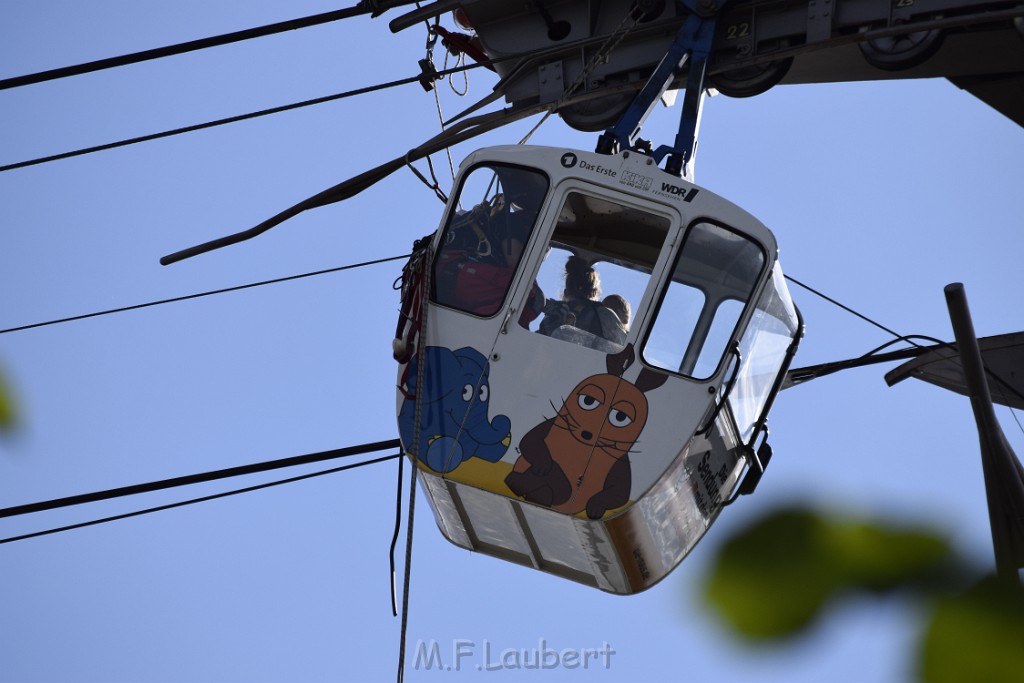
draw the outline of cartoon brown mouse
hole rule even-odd
[[[608,510],[622,506],[628,501],[631,485],[631,472],[628,454],[645,426],[648,415],[648,405],[645,393],[662,385],[668,376],[644,368],[635,384],[623,379],[621,374],[636,360],[632,345],[628,345],[622,351],[607,357],[607,373],[587,377],[574,388],[555,416],[534,427],[520,440],[520,455],[505,482],[511,491],[527,500],[570,514],[576,514],[585,510],[590,519],[600,519]]]

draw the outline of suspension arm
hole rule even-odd
[[[667,155],[666,170],[675,175],[692,175],[692,169],[688,168],[695,154],[697,130],[699,126],[708,63],[712,49],[716,18],[697,8],[692,1],[678,0],[692,12],[679,30],[673,42],[666,53],[633,101],[614,126],[605,131],[599,138],[596,149],[598,153],[611,154],[617,149],[634,149],[641,127],[661,97],[686,65],[687,70],[686,87],[678,132],[673,145],[664,145],[657,148],[652,156],[660,163]]]

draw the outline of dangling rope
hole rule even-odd
[[[424,277],[429,265],[428,249],[433,236],[428,235],[415,242],[412,253],[403,269],[402,275],[396,280],[394,288],[401,291],[401,304],[399,317],[393,342],[393,358],[400,363],[408,363],[416,351],[416,344],[419,334],[423,317],[423,304],[426,294]],[[409,367],[399,382],[399,387],[409,400],[414,397],[403,390]]]
[[[468,74],[463,73],[464,83],[463,90],[460,91],[454,84],[453,78],[454,74],[452,72],[447,79],[449,87],[454,94],[460,97],[467,96],[469,88]],[[439,93],[439,89],[435,87],[434,92],[436,108],[441,129],[445,130],[444,116],[442,110]],[[445,151],[447,158],[450,172],[453,183],[455,178],[455,169],[450,147],[446,147]],[[465,66],[465,52],[459,52],[456,59],[456,66],[459,67]],[[452,54],[450,49],[446,49],[443,70],[447,70],[448,66],[449,58]],[[434,30],[443,31],[439,24],[435,24]]]
[[[397,605],[397,592],[395,562],[395,552],[400,531],[402,506],[402,490],[404,462],[406,457],[404,453],[400,453],[398,460],[398,473],[396,491],[396,506],[395,525],[391,543],[389,556],[391,577],[391,603],[393,616],[398,616]]]
[[[438,38],[436,30],[438,24],[431,26],[428,22],[424,22],[427,30],[426,53],[424,60],[420,60],[421,67],[424,71],[424,80],[420,80],[424,88],[433,91],[439,118],[441,122],[442,131],[444,130],[443,117],[437,88],[433,86],[433,81],[440,79],[433,65],[433,51]],[[405,164],[435,195],[443,203],[447,203],[447,195],[441,188],[430,155],[425,156],[431,179],[429,180],[417,169],[413,166],[407,154]],[[454,167],[450,151],[447,147],[445,149],[453,180],[454,178]],[[445,65],[447,65],[447,51],[446,53]]]
[[[430,235],[416,242],[400,277],[396,281],[394,288],[400,291],[401,306],[393,346],[393,357],[401,364],[407,364],[415,353],[422,312],[422,272],[424,260],[423,245],[429,243]],[[389,553],[389,560],[391,575],[391,600],[393,616],[398,616],[395,552],[400,532],[401,524],[404,460],[406,456],[404,452],[399,460],[396,493],[396,502],[395,525]],[[409,400],[414,397],[405,390],[408,375],[408,364],[398,384],[399,389]]]
[[[417,302],[410,310],[412,317],[406,339],[414,349],[408,356],[415,354],[417,364],[414,421],[414,427],[411,444],[406,444],[412,455],[412,464],[410,478],[401,621],[399,655],[397,674],[397,683],[403,683],[409,606],[417,476],[419,468],[419,449],[422,409],[421,399],[425,378],[425,334],[428,308],[425,304],[425,298],[429,295],[431,284],[431,250],[429,237],[417,242],[403,278],[410,277],[409,290],[403,292],[403,309],[405,305],[404,299],[411,295]]]
[[[397,683],[404,683],[404,667],[408,621],[411,569],[415,508],[415,500],[417,473],[419,468],[417,460],[418,456],[414,454],[414,461],[411,468],[409,493],[405,564],[404,568],[402,609],[400,635],[399,657],[397,679]],[[419,411],[419,403],[417,399],[417,418]]]

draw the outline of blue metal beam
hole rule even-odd
[[[678,0],[692,12],[681,27],[669,49],[643,87],[615,125],[599,137],[596,152],[610,154],[616,149],[633,149],[642,126],[660,98],[686,64],[687,68],[686,88],[678,133],[672,146],[659,146],[653,156],[659,162],[668,154],[666,170],[676,175],[686,171],[694,156],[704,91],[705,75],[714,37],[715,17],[701,17],[690,3]]]

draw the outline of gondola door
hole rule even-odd
[[[490,358],[491,396],[515,386],[510,455],[502,461],[513,469],[504,479],[506,495],[584,519],[602,519],[628,506],[649,489],[683,449],[700,423],[711,411],[715,397],[705,383],[681,379],[644,363],[639,352],[662,286],[671,267],[672,251],[683,237],[679,215],[658,205],[596,186],[569,181],[557,188],[541,225],[549,225],[546,232],[537,236],[511,301],[514,309],[497,337]],[[527,324],[518,316],[539,289],[546,301],[542,314]],[[586,278],[591,288],[583,295],[573,279]]]

